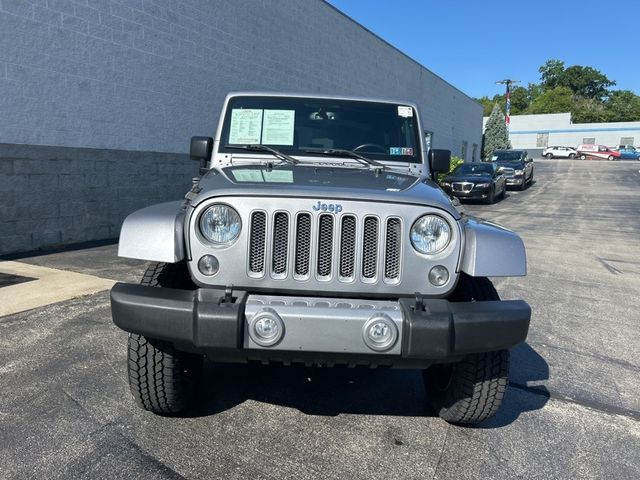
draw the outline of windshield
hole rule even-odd
[[[459,166],[454,170],[453,175],[492,175],[494,170],[493,165],[489,164],[482,165],[480,164],[464,164]]]
[[[323,151],[339,149],[353,151],[370,159],[390,161],[421,163],[421,155],[416,112],[412,107],[403,105],[346,100],[281,97],[235,97],[230,99],[222,129],[220,152],[236,154],[238,150],[229,147],[247,145],[269,145],[288,155],[321,156]]]
[[[492,161],[503,162],[511,162],[520,161],[522,156],[522,152],[518,151],[495,151],[492,157]]]

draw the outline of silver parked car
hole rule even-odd
[[[139,406],[162,415],[183,412],[194,400],[194,387],[202,379],[203,356],[219,362],[275,362],[287,364],[388,366],[423,369],[430,403],[445,420],[456,423],[477,423],[496,413],[506,391],[510,348],[526,340],[531,310],[523,300],[501,301],[488,277],[526,275],[526,257],[522,239],[510,230],[460,213],[434,181],[435,173],[449,171],[450,152],[441,150],[426,151],[419,112],[413,103],[383,100],[263,93],[238,93],[227,96],[215,138],[193,137],[190,157],[201,162],[201,174],[183,200],[151,206],[129,215],[122,226],[118,255],[152,262],[140,284],[116,283],[111,292],[113,322],[129,333],[128,366],[130,389]]]

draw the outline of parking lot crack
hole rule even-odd
[[[559,346],[546,344],[547,343],[540,343],[528,341],[528,345],[538,346],[543,348],[547,348],[564,352],[580,356],[594,358],[598,360],[614,364],[640,373],[640,366],[634,364],[623,360],[613,358],[595,353],[587,353]]]
[[[447,425],[447,426],[444,439],[440,451],[436,465],[434,469],[434,474],[433,472],[432,480],[436,478],[437,474],[443,455],[446,448],[448,436],[451,428],[452,428],[451,425]]]
[[[508,386],[534,395],[541,395],[559,402],[572,404],[584,407],[604,414],[622,416],[635,421],[640,421],[640,412],[638,411],[604,403],[593,400],[580,398],[574,398],[553,390],[549,390],[545,387],[533,386],[529,386],[522,384],[510,382]]]

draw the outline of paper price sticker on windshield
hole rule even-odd
[[[263,109],[232,109],[229,135],[228,144],[257,144],[261,143],[261,135],[263,116]]]
[[[398,116],[406,118],[411,117],[413,117],[413,111],[412,107],[408,106],[398,106]]]
[[[265,109],[262,130],[262,143],[266,145],[285,145],[289,146],[293,145],[294,141],[295,110],[271,110]]]

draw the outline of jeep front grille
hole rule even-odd
[[[272,261],[272,272],[278,276],[286,276],[287,267],[288,245],[289,217],[287,213],[283,212],[277,212],[274,217],[274,226],[272,246],[273,246]]]
[[[364,220],[363,243],[362,266],[362,277],[369,281],[376,278],[377,268],[378,240],[378,222],[377,218],[368,216]]]
[[[267,274],[276,279],[283,279],[292,276],[294,280],[306,280],[312,276],[321,281],[330,281],[375,283],[382,279],[388,283],[398,283],[401,277],[402,251],[402,221],[397,217],[389,217],[381,221],[378,217],[369,215],[360,218],[352,214],[337,215],[325,213],[315,216],[305,211],[291,215],[287,212],[277,211],[270,215],[261,211],[254,211],[250,217],[247,273],[253,277],[261,277]]]
[[[356,231],[356,218],[351,215],[344,215],[341,222],[340,265],[340,277],[344,279],[351,279],[354,277],[355,267]]]
[[[254,212],[251,218],[250,241],[249,255],[248,259],[249,267],[249,271],[255,274],[264,273],[266,236],[266,214],[263,212]]]
[[[387,222],[386,230],[385,269],[385,278],[391,279],[395,279],[399,277],[400,268],[401,246],[401,221],[397,218],[390,218]]]
[[[334,220],[333,215],[326,214],[319,217],[318,237],[317,276],[326,278],[330,276],[332,271],[332,261],[334,229]]]
[[[295,267],[294,272],[297,277],[305,277],[309,275],[309,271],[311,246],[311,215],[307,213],[302,213],[297,216],[296,230],[295,255]]]

